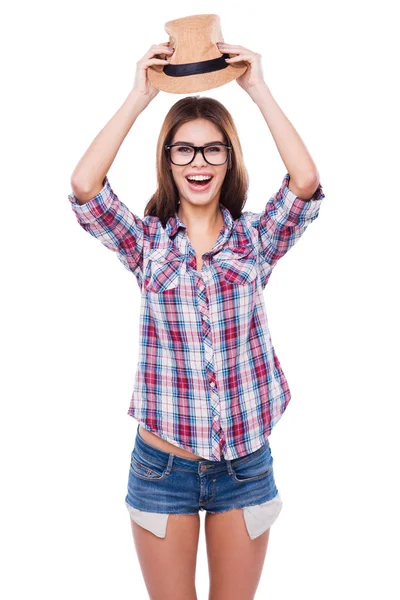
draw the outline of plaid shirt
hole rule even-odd
[[[128,412],[148,430],[175,445],[209,460],[234,459],[255,451],[262,446],[288,405],[291,396],[287,381],[271,341],[263,292],[276,263],[297,241],[311,222],[317,217],[324,195],[320,184],[309,202],[298,198],[288,187],[290,176],[286,174],[279,190],[268,201],[262,213],[242,212],[240,218],[233,220],[230,211],[220,202],[224,225],[212,250],[203,255],[204,264],[201,271],[196,270],[196,255],[187,235],[186,227],[177,214],[169,218],[164,229],[158,217],[148,216],[141,218],[132,213],[113,191],[106,176],[103,182],[103,189],[85,204],[80,205],[72,193],[68,197],[79,224],[106,247],[115,252],[122,264],[135,276],[141,290],[139,359],[137,364],[134,387]]]

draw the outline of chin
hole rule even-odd
[[[209,204],[212,204],[215,198],[215,195],[211,196],[202,198],[195,198],[184,196],[184,200],[190,204],[196,206],[205,206]]]
[[[211,191],[207,191],[203,193],[199,192],[188,192],[186,188],[185,190],[180,190],[180,196],[187,202],[193,205],[199,205],[203,206],[209,204],[213,202],[215,198],[220,196],[220,195],[222,185],[220,188]]]

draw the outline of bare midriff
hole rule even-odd
[[[140,435],[145,441],[151,445],[165,452],[174,454],[175,455],[187,458],[198,460],[206,460],[205,458],[194,454],[168,442],[160,437],[156,434],[146,429],[140,424],[139,431]]]

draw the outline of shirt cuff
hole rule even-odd
[[[311,199],[305,200],[298,197],[295,193],[290,190],[288,186],[290,179],[289,173],[287,173],[284,178],[276,199],[277,204],[282,208],[285,213],[301,217],[307,220],[312,219],[318,212],[323,199],[325,197],[322,186],[320,182]]]
[[[78,220],[82,223],[87,223],[95,221],[103,215],[111,206],[114,199],[114,195],[107,176],[103,179],[103,187],[97,195],[82,205],[79,203],[77,198],[73,193],[68,195],[71,206]]]

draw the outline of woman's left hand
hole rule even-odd
[[[242,61],[248,63],[248,67],[242,75],[235,80],[246,92],[250,93],[259,87],[266,85],[263,75],[261,61],[261,54],[252,51],[239,45],[231,45],[224,43],[216,43],[222,53],[233,54],[237,55],[226,60],[227,65]]]

